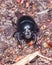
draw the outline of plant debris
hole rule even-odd
[[[50,61],[50,57],[52,60],[52,0],[0,0],[0,65],[14,65],[25,58],[26,56],[30,56],[28,57],[32,56],[30,55],[34,53],[35,55],[33,57],[30,62],[28,59],[26,60],[28,60],[27,65],[52,65],[52,61]],[[37,42],[34,47],[34,45],[33,45],[32,41],[29,43],[28,44],[24,42],[22,43],[22,47],[20,46],[18,46],[18,42],[13,36],[13,34],[16,30],[12,24],[12,22],[16,23],[17,21],[22,15],[28,15],[32,17],[34,19],[38,26],[40,30],[37,37]],[[38,51],[40,51],[41,54],[40,55],[38,54],[38,58],[34,58],[37,56],[35,53]],[[31,61],[32,61],[32,63],[30,63]],[[25,59],[24,61],[26,61]]]

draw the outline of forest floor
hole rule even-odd
[[[37,51],[40,50],[41,54],[45,56],[45,57],[52,58],[52,0],[0,0],[0,65],[11,65],[15,63],[19,60],[20,60],[20,57],[25,56],[32,53]],[[23,46],[23,49],[20,48],[19,50],[19,48],[17,44],[18,44],[18,41],[12,36],[16,30],[15,29],[12,24],[12,22],[15,22],[15,24],[20,17],[21,16],[23,15],[28,15],[32,17],[33,17],[33,18],[37,24],[40,30],[37,37],[37,41],[35,46],[34,46],[30,44],[31,45],[25,44],[21,45]],[[31,63],[28,64],[30,65],[52,65],[52,62],[49,61],[40,57],[36,59],[35,60],[35,61]]]

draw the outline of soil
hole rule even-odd
[[[19,60],[20,60],[21,56],[25,56],[29,54],[38,51],[36,50],[40,50],[41,54],[47,57],[52,58],[52,0],[0,0],[0,65],[11,65],[15,63]],[[16,30],[14,26],[13,27],[12,22],[16,23],[17,21],[22,15],[28,15],[32,17],[34,19],[38,26],[40,30],[37,36],[37,41],[35,46],[30,43],[30,45],[25,43],[22,44],[22,49],[19,45],[18,47],[18,42],[13,36],[13,35]],[[49,61],[40,57],[36,59],[31,60],[33,61],[28,64],[29,65],[52,65],[52,62]]]

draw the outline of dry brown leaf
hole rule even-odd
[[[40,29],[42,30],[46,29],[46,25],[42,25]]]
[[[52,46],[52,42],[50,42],[52,41],[48,42],[48,44],[51,48]]]
[[[17,0],[18,4],[19,3],[23,0]]]
[[[48,8],[52,8],[52,3],[49,3],[48,6]]]
[[[47,42],[44,42],[43,45],[45,48],[50,48],[50,47]]]
[[[30,41],[28,44],[28,46],[32,46],[33,45],[33,41]]]
[[[23,3],[25,1],[23,0],[17,0],[18,3]]]

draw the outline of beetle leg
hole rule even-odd
[[[17,28],[17,24],[16,23],[12,21],[12,25],[16,30]]]
[[[35,33],[33,34],[34,46],[36,44],[37,38]]]
[[[22,45],[22,40],[20,34],[18,32],[17,38],[19,45]]]
[[[15,37],[15,35],[17,32],[18,31],[14,32],[13,37]]]
[[[18,44],[21,45],[22,44],[22,40],[21,35],[20,33],[16,31],[15,33],[14,31],[13,37],[14,37],[18,40]]]

